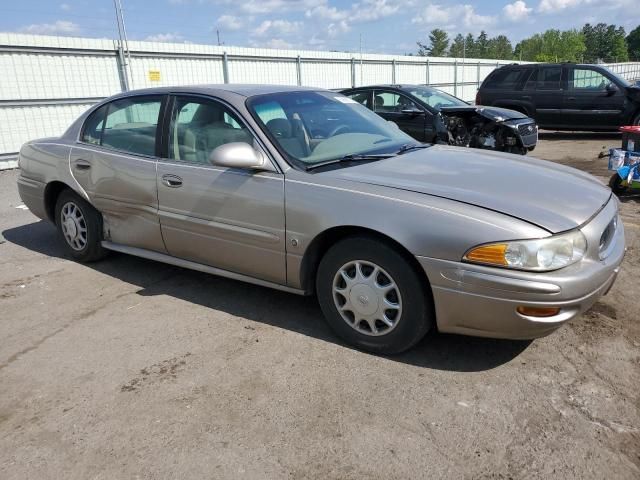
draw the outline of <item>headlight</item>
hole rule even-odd
[[[586,239],[580,231],[576,230],[570,232],[542,239],[510,241],[480,245],[469,250],[463,257],[463,261],[507,268],[535,271],[549,271],[559,269],[580,261],[583,257],[587,247]]]

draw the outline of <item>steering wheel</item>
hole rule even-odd
[[[332,129],[330,133],[328,134],[328,138],[335,136],[340,134],[347,133],[351,130],[350,126],[345,124],[341,124]]]

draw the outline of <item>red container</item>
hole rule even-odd
[[[623,126],[618,129],[622,132],[622,146],[623,150],[636,152],[640,152],[640,126]]]

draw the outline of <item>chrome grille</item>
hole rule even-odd
[[[518,125],[518,132],[521,136],[525,136],[532,135],[537,133],[537,125],[534,123],[525,123],[527,124],[522,124]]]

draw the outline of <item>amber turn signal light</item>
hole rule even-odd
[[[535,317],[550,317],[556,315],[560,312],[560,307],[534,307],[520,306],[516,309],[519,314],[526,316]]]
[[[506,266],[508,264],[505,258],[505,253],[507,248],[507,244],[501,243],[493,244],[477,247],[467,253],[464,259],[471,261],[481,263]]]

